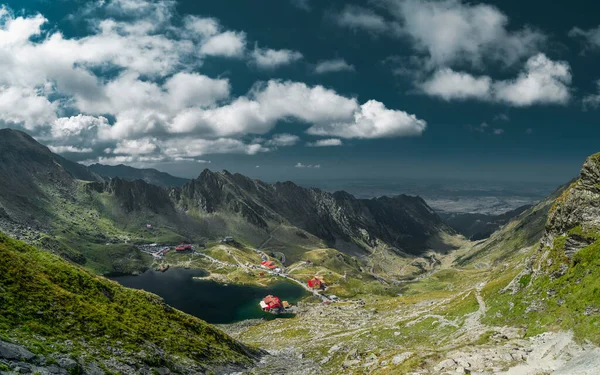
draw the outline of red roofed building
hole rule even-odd
[[[264,267],[273,270],[271,269],[275,269],[277,267],[273,261],[264,261],[260,264]]]
[[[275,296],[271,295],[269,295],[263,299],[260,304],[261,307],[266,311],[281,309],[283,308],[283,306],[279,298]]]
[[[175,250],[179,252],[184,251],[192,250],[192,245],[188,244],[186,244],[182,243],[182,244],[176,247]]]
[[[314,277],[307,282],[307,284],[310,288],[317,289],[321,289],[323,284],[321,280],[316,277]]]

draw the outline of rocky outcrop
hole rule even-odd
[[[123,350],[112,348],[114,355],[107,357],[97,357],[92,360],[88,359],[93,356],[93,351],[80,353],[79,357],[58,353],[53,353],[45,355],[36,355],[21,345],[0,341],[0,374],[68,375],[72,374],[93,375],[102,375],[116,373],[125,375],[152,374],[175,374],[198,375],[205,374],[206,369],[194,363],[171,363],[172,358],[162,350],[142,344],[138,356],[126,355]],[[213,367],[211,373],[239,373],[245,368],[238,364],[218,365]],[[145,357],[147,351],[153,353]],[[169,363],[170,368],[164,364]]]
[[[11,370],[1,373],[28,374],[39,374],[48,375],[52,374],[61,375],[66,375],[75,373],[80,374],[101,375],[106,373],[99,368],[96,363],[82,364],[66,356],[57,353],[51,356],[37,355],[31,352],[23,346],[6,342],[0,340],[0,366],[3,366],[5,370]]]
[[[577,227],[581,227],[583,231],[600,229],[600,154],[596,154],[587,159],[581,171],[580,178],[571,184],[567,190],[556,201],[554,207],[550,210],[546,228],[546,233],[542,241],[542,246],[551,246],[555,238],[572,230]]]
[[[600,232],[600,153],[587,158],[581,171],[579,178],[570,185],[556,201],[549,213],[544,235],[541,241],[540,250],[536,264],[536,272],[547,268],[556,268],[556,259],[563,259],[570,260],[577,252],[593,243],[599,238]],[[563,272],[559,269],[554,271],[559,276]]]

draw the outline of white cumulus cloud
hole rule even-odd
[[[487,99],[490,94],[492,81],[490,77],[475,77],[467,73],[453,71],[449,67],[436,71],[432,77],[421,85],[422,91],[431,96],[437,96],[446,100],[459,99]]]
[[[270,150],[259,144],[246,144],[238,139],[220,138],[215,140],[195,139],[169,139],[161,143],[161,146],[164,150],[165,155],[174,158],[193,158],[210,154],[235,153],[240,153],[252,155],[262,152],[266,152]]]
[[[600,48],[600,25],[598,27],[586,30],[576,27],[570,30],[569,35],[572,37],[583,38],[587,48],[592,49],[596,49]]]
[[[425,128],[425,122],[403,111],[386,108],[381,102],[368,101],[361,105],[357,98],[341,95],[329,87],[275,79],[257,83],[244,95],[234,95],[229,79],[210,77],[202,73],[203,62],[216,56],[220,58],[245,59],[262,67],[276,67],[299,60],[300,52],[263,48],[248,52],[246,34],[242,31],[228,30],[216,18],[176,14],[173,0],[115,0],[89,3],[81,14],[91,26],[86,36],[68,37],[42,15],[17,16],[7,7],[0,9],[0,125],[25,129],[60,153],[82,154],[81,160],[92,161],[144,163],[179,160],[201,160],[201,156],[213,153],[257,154],[299,142],[299,137],[291,134],[278,134],[267,140],[247,141],[253,137],[269,134],[281,123],[327,137],[344,138],[372,138],[420,134]],[[342,60],[320,64],[323,72],[350,68]]]
[[[260,68],[265,69],[274,69],[282,66],[291,64],[302,59],[303,55],[299,52],[286,49],[277,50],[273,49],[263,49],[256,47],[252,53],[253,62]]]
[[[325,147],[338,146],[342,146],[343,142],[339,139],[335,138],[331,138],[329,139],[324,139],[313,142],[307,143],[308,148],[309,147]]]
[[[544,54],[538,54],[528,60],[524,71],[516,79],[507,81],[500,81],[496,83],[494,89],[497,100],[503,101],[516,106],[528,106],[534,104],[565,104],[570,100],[571,94],[569,87],[571,83],[572,78],[569,64],[565,62],[556,62],[549,59]]]
[[[510,64],[537,51],[547,38],[544,34],[536,30],[526,27],[516,31],[508,31],[509,18],[495,6],[484,4],[472,4],[457,0],[412,0],[398,1],[388,0],[387,4],[391,14],[397,19],[401,26],[401,35],[406,35],[412,40],[415,48],[427,54],[433,66],[445,66],[456,63],[469,63],[475,66],[481,66],[485,59],[495,60]]]
[[[141,155],[152,154],[156,152],[158,148],[156,142],[158,141],[148,138],[141,138],[143,139],[126,140],[120,141],[117,146],[112,152],[116,154],[137,155]]]
[[[49,146],[49,148],[52,152],[57,153],[92,153],[94,149],[90,148],[80,148],[73,146]]]
[[[281,147],[292,146],[299,142],[301,138],[296,135],[290,134],[283,133],[285,134],[277,134],[273,136],[270,140],[266,142],[266,145],[270,146]]]
[[[323,74],[335,72],[352,71],[356,70],[354,66],[348,63],[343,59],[334,59],[332,60],[325,60],[318,63],[315,68],[315,73],[319,74]]]
[[[369,9],[363,7],[352,5],[347,5],[340,13],[335,16],[335,20],[338,25],[352,29],[360,29],[376,33],[382,33],[390,30],[390,26],[386,20],[380,15]]]
[[[246,35],[242,32],[227,31],[222,33],[211,36],[204,42],[200,48],[200,53],[211,56],[238,57],[242,57],[246,46]]]
[[[35,128],[40,124],[47,124],[52,122],[56,119],[57,103],[52,103],[39,89],[14,86],[8,87],[0,87],[0,121],[11,125],[22,124],[27,129],[31,130]]]
[[[426,128],[426,122],[418,118],[403,111],[393,110],[388,109],[381,103],[374,100],[370,100],[361,106],[354,112],[352,120],[344,122],[331,122],[320,125],[314,125],[306,131],[310,134],[322,136],[331,136],[343,138],[381,138],[403,136],[416,136],[421,134]]]
[[[307,165],[300,162],[298,162],[295,166],[295,168],[302,168],[317,169],[321,168],[321,166],[320,164],[316,164],[312,165],[311,164]]]
[[[482,76],[476,77],[468,73],[454,71],[448,68],[438,70],[431,78],[420,85],[421,89],[428,95],[440,97],[445,100],[468,99],[483,100],[504,103],[514,106],[520,107],[538,104],[565,104],[571,99],[571,91],[570,86],[572,78],[569,63],[561,61],[553,61],[543,54],[537,54],[527,61],[523,71],[515,79],[494,81],[488,76]]]

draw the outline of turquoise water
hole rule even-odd
[[[164,298],[166,303],[180,310],[213,324],[227,324],[249,319],[261,318],[272,319],[277,316],[263,312],[258,305],[259,301],[267,295],[272,294],[291,303],[295,303],[308,294],[303,288],[293,283],[286,281],[281,281],[266,287],[226,285],[206,280],[194,280],[193,277],[206,275],[205,271],[199,270],[171,268],[166,272],[159,272],[150,270],[139,276],[119,276],[110,278],[124,286],[136,289],[142,289],[156,294]]]

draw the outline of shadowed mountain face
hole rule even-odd
[[[371,199],[358,199],[345,192],[328,193],[317,189],[300,187],[291,182],[269,184],[225,171],[221,173],[204,170],[199,178],[185,185],[180,189],[171,189],[171,197],[181,209],[211,213],[224,211],[238,214],[259,228],[266,230],[274,224],[289,224],[300,228],[324,240],[329,246],[333,246],[353,252],[359,249],[367,250],[383,244],[390,245],[403,252],[417,254],[426,249],[428,240],[441,232],[453,232],[421,198],[402,195],[394,197],[386,197]]]
[[[175,215],[175,208],[169,198],[167,191],[157,186],[151,185],[141,180],[129,181],[118,178],[113,178],[108,181],[94,183],[87,186],[90,191],[94,191],[101,194],[105,193],[116,198],[122,210],[126,213],[131,213],[137,211],[148,210],[156,214],[163,215]]]
[[[61,174],[67,174],[73,178],[82,180],[93,181],[98,180],[98,177],[84,166],[66,159],[53,153],[47,148],[28,135],[22,132],[10,129],[0,129],[0,169],[5,173],[11,170],[16,171],[27,172],[41,178],[49,176],[59,178]],[[13,173],[16,175],[20,173]]]
[[[41,187],[50,185],[57,194],[66,194],[74,188],[74,180],[96,181],[101,179],[85,167],[52,153],[48,148],[40,144],[31,137],[24,133],[9,129],[0,129],[0,213],[17,220],[26,221],[44,221],[37,215],[42,213],[43,206],[48,205],[50,200],[49,191]]]
[[[191,180],[183,178],[176,177],[164,172],[161,172],[155,169],[139,169],[127,166],[122,164],[114,166],[98,164],[93,164],[87,167],[91,171],[103,177],[112,178],[118,177],[127,180],[142,180],[150,184],[164,188],[169,187],[180,187],[189,182]]]

